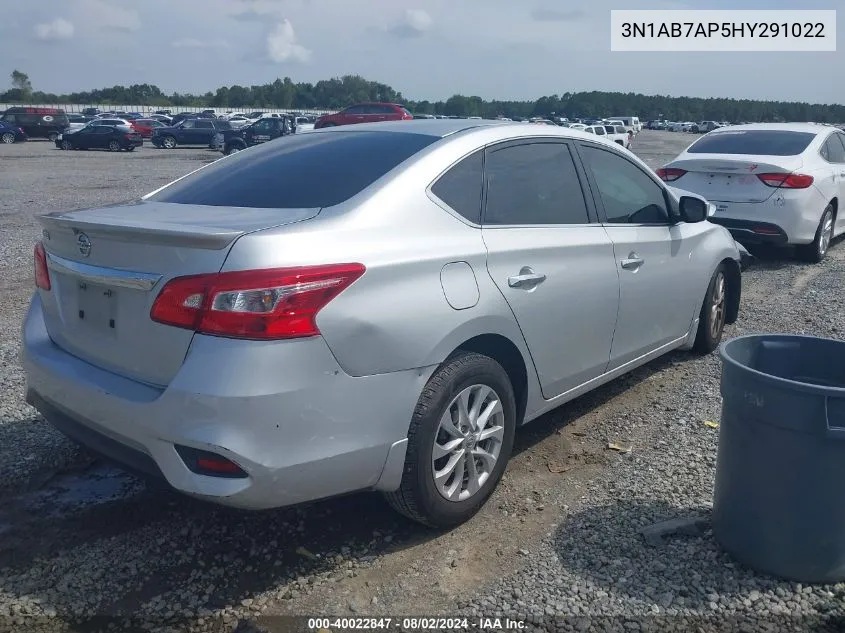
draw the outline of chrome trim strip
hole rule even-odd
[[[91,283],[144,291],[150,291],[161,279],[163,275],[129,271],[96,266],[73,261],[48,253],[47,258],[48,268],[58,273],[72,275]]]

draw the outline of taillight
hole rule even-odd
[[[688,172],[682,169],[676,168],[659,168],[656,172],[661,179],[666,182],[672,182],[677,180]]]
[[[781,188],[802,189],[810,187],[814,181],[813,176],[800,174],[774,173],[757,174],[760,180],[769,187]]]
[[[353,263],[291,268],[240,271],[175,278],[166,284],[155,301],[151,311],[151,319],[160,323],[225,337],[252,339],[282,339],[312,336],[320,334],[315,321],[318,312],[366,271],[362,264]]]
[[[47,262],[46,253],[42,242],[36,242],[34,250],[34,271],[36,287],[43,290],[47,291],[51,290],[51,284]]]

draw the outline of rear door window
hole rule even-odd
[[[559,142],[527,143],[488,150],[485,166],[487,193],[483,221],[484,225],[564,225],[589,223],[589,215],[577,171],[568,144]]]
[[[264,143],[216,162],[178,181],[149,197],[149,201],[215,206],[266,208],[310,208],[334,206],[356,195],[403,162],[439,139],[435,136],[389,132],[351,132],[321,133],[285,136],[271,143]]]
[[[690,153],[704,153],[750,155],[789,156],[799,155],[805,150],[815,137],[816,133],[785,130],[735,130],[731,131],[709,133],[697,141],[686,151]]]

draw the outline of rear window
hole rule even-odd
[[[704,153],[781,156],[791,156],[800,154],[805,150],[815,137],[816,133],[781,130],[737,130],[732,131],[712,133],[701,138],[688,149],[687,153]]]
[[[167,187],[148,200],[168,203],[260,208],[302,208],[329,207],[345,201],[359,193],[401,163],[437,140],[435,136],[389,132],[364,132],[345,131],[288,136],[262,144],[219,161]]]

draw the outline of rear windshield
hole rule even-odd
[[[707,134],[692,145],[686,152],[691,153],[706,153],[779,156],[791,156],[800,154],[805,150],[815,137],[816,133],[781,130],[737,130]]]
[[[438,139],[434,136],[393,132],[376,132],[332,131],[282,137],[221,160],[171,185],[148,199],[152,201],[185,204],[262,208],[304,208],[329,207],[345,201],[362,191],[392,169]]]

